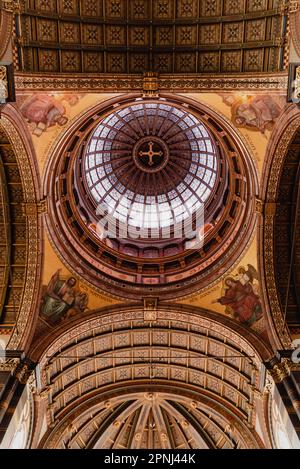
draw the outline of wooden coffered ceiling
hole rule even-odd
[[[287,2],[274,0],[84,0],[21,0],[21,13],[16,13],[16,43],[19,70],[23,72],[62,73],[81,73],[138,74],[148,71],[171,74],[216,73],[239,73],[276,72],[284,69],[286,22],[287,24]]]
[[[5,133],[0,128],[0,312],[0,321],[2,332],[6,329],[10,330],[14,324],[21,304],[26,270],[27,256],[27,233],[26,220],[22,211],[22,204],[24,200],[21,178],[13,149],[7,138]]]
[[[280,183],[277,200],[274,230],[275,252],[275,273],[278,292],[282,311],[292,332],[299,331],[300,315],[300,240],[299,236],[300,230],[300,129],[296,132],[286,155],[283,168],[280,179]]]

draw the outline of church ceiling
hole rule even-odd
[[[76,133],[64,134],[65,152],[61,153],[58,145],[50,170],[46,169],[49,198],[49,209],[46,220],[51,238],[63,259],[76,271],[80,260],[82,277],[91,283],[119,296],[133,299],[147,290],[149,285],[155,294],[164,294],[164,298],[176,297],[199,288],[199,279],[202,287],[206,286],[221,273],[225,263],[234,261],[249,240],[255,219],[252,214],[254,209],[251,193],[256,182],[252,169],[248,164],[247,149],[243,153],[226,130],[226,125],[213,116],[208,117],[208,109],[198,109],[190,107],[191,114],[182,112],[182,103],[162,97],[154,101],[123,101],[116,106],[111,102],[106,103],[105,107],[79,123]],[[198,231],[189,229],[188,222],[202,226],[198,209],[201,205],[204,213],[203,239],[198,243]],[[145,167],[141,167],[140,153],[149,155],[149,148],[154,141],[158,144],[153,156],[155,164],[146,157]],[[116,226],[116,233],[105,225],[108,218],[104,218],[100,225],[100,210],[108,210],[108,214]],[[138,174],[142,184],[132,187],[128,176]],[[239,231],[241,224],[248,227],[247,232]],[[215,152],[218,152],[218,165],[215,165]],[[146,119],[134,119],[140,113]],[[178,150],[180,150],[180,163],[175,165],[178,161]],[[131,227],[139,229],[132,235]],[[107,193],[104,205],[101,197]],[[175,284],[176,288],[169,289],[170,284]],[[105,164],[101,166],[101,158],[105,159]],[[202,122],[200,132],[197,122]],[[170,234],[162,228],[170,228]],[[63,237],[73,242],[62,241]],[[110,123],[114,122],[116,127],[112,128]],[[197,204],[203,196],[203,203]],[[189,132],[189,140],[184,132]]]
[[[187,398],[166,393],[140,392],[133,395],[123,396],[105,401],[79,416],[65,431],[58,447],[62,449],[122,449],[126,448],[139,449],[210,449],[226,449],[243,448],[245,444],[238,432],[233,430],[228,419],[209,408]],[[95,432],[95,427],[99,428]]]
[[[280,183],[278,193],[274,230],[275,248],[275,269],[276,279],[282,310],[290,327],[297,326],[299,329],[300,316],[299,312],[300,308],[300,242],[299,237],[300,203],[299,178],[300,178],[299,168],[300,154],[300,131],[297,131],[289,147],[284,163],[284,167],[281,174]]]
[[[213,448],[254,447],[258,444],[252,426],[256,415],[253,406],[253,400],[260,387],[260,359],[252,345],[227,327],[194,314],[164,310],[158,312],[157,321],[151,322],[145,320],[142,311],[127,309],[85,321],[80,327],[74,327],[56,337],[51,336],[51,344],[40,341],[44,353],[40,360],[42,394],[44,405],[41,400],[39,413],[44,411],[52,424],[39,446],[47,448]],[[235,430],[233,435],[230,429],[230,423]]]
[[[1,313],[0,322],[4,327],[9,327],[14,324],[21,304],[26,269],[27,255],[27,239],[26,220],[22,212],[22,204],[24,201],[21,178],[13,149],[4,132],[0,129],[0,309]]]
[[[284,68],[284,57],[286,25],[286,9],[280,7],[278,0],[206,0],[202,1],[188,0],[61,0],[22,0],[21,15],[16,15],[16,42],[19,70],[24,72],[61,73],[84,73],[139,74],[150,70],[164,74],[227,73],[239,73],[276,72]]]

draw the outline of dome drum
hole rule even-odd
[[[138,289],[145,295],[151,293],[178,296],[194,289],[197,282],[204,286],[211,282],[216,275],[220,275],[236,257],[249,238],[253,225],[253,191],[255,176],[248,170],[246,157],[242,153],[240,143],[235,140],[221,122],[194,102],[187,104],[174,98],[144,99],[131,96],[105,108],[105,102],[94,114],[82,121],[66,140],[64,150],[48,174],[47,186],[52,188],[50,181],[55,177],[55,192],[51,198],[51,209],[47,222],[49,232],[60,253],[71,268],[79,259],[83,277],[95,286],[128,298],[134,298]],[[149,236],[103,237],[98,223],[102,216],[115,221],[118,230],[123,225]],[[204,214],[204,223],[201,229],[202,245],[194,244],[184,234],[177,236],[176,227],[189,223],[193,230],[197,227],[195,217],[201,207]],[[167,238],[163,237],[164,229],[170,234]],[[103,211],[99,217],[99,205]]]

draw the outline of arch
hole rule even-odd
[[[12,12],[7,12],[9,11],[1,10],[0,13],[0,33],[1,31],[0,38],[0,60],[4,57],[6,52],[8,48],[9,42],[11,39],[13,31],[13,16]]]
[[[11,105],[6,105],[2,111],[0,127],[3,131],[12,146],[17,163],[21,178],[24,201],[23,210],[26,216],[27,222],[27,263],[26,272],[21,304],[13,331],[8,344],[8,349],[21,350],[25,350],[29,347],[33,334],[39,296],[40,278],[42,263],[42,250],[41,246],[42,240],[41,232],[42,228],[42,221],[39,207],[40,197],[40,189],[39,172],[32,142],[25,124],[15,106]]]
[[[239,417],[232,410],[225,407],[221,404],[203,395],[197,390],[192,391],[183,387],[178,383],[167,386],[162,384],[154,386],[139,384],[96,396],[79,405],[76,409],[64,416],[57,426],[46,434],[41,441],[37,448],[51,449],[60,448],[113,449],[124,448],[124,433],[130,429],[126,448],[136,449],[145,448],[179,449],[260,449],[264,446],[258,435]],[[149,431],[149,416],[151,414],[157,434],[157,442],[154,437],[149,446],[143,446],[143,433]],[[168,421],[172,424],[169,427],[165,426]],[[177,443],[173,433],[177,433]],[[181,432],[181,440],[178,437]],[[97,424],[98,429],[94,431]],[[179,440],[181,444],[177,446]]]
[[[291,348],[291,340],[287,325],[283,316],[278,295],[275,278],[274,251],[274,222],[276,210],[276,204],[281,176],[285,159],[289,146],[293,139],[295,134],[300,127],[300,120],[299,111],[296,106],[292,104],[287,106],[284,113],[281,117],[279,125],[275,127],[267,149],[262,178],[261,198],[264,202],[264,213],[259,225],[259,248],[260,252],[259,261],[261,268],[262,276],[261,280],[263,285],[262,292],[263,300],[266,311],[266,318],[269,328],[269,337],[274,350],[285,348]]]
[[[270,357],[271,351],[256,333],[229,319],[207,310],[176,305],[163,304],[158,309],[156,322],[145,321],[142,308],[138,305],[126,305],[94,311],[62,328],[41,340],[32,351],[31,359],[38,363],[41,382],[41,395],[47,399],[40,402],[37,417],[46,411],[48,429],[40,444],[44,447],[57,447],[51,442],[62,429],[62,435],[73,421],[87,403],[95,400],[102,403],[112,398],[135,392],[168,393],[177,395],[174,405],[178,412],[185,416],[185,410],[180,407],[180,395],[192,396],[201,403],[201,413],[206,404],[213,409],[217,407],[225,412],[227,424],[233,419],[235,428],[240,432],[242,428],[255,434],[254,440],[238,444],[244,447],[260,447],[261,443],[254,430],[256,414],[254,407],[254,391],[261,392],[262,362]]]

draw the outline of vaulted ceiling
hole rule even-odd
[[[1,323],[4,324],[3,328],[8,328],[14,324],[18,313],[22,298],[26,268],[27,258],[27,238],[26,219],[22,211],[22,204],[24,200],[21,178],[14,151],[5,133],[0,129],[0,299]]]
[[[108,73],[113,74],[128,73],[137,74],[149,71],[164,73],[234,73],[245,72],[252,73],[283,70],[284,58],[287,10],[278,6],[277,0],[74,0],[21,0],[21,14],[16,14],[16,42],[19,71],[28,72],[57,73]]]
[[[277,201],[276,215],[274,228],[275,250],[275,270],[277,286],[281,304],[281,308],[291,328],[298,326],[300,319],[300,244],[299,236],[300,210],[300,173],[299,169],[300,153],[300,130],[297,131],[290,145],[284,161],[284,166],[281,175]]]
[[[39,355],[42,398],[38,403],[37,415],[46,415],[52,424],[38,445],[44,448],[243,448],[253,448],[261,445],[253,426],[256,418],[253,402],[255,391],[259,392],[261,376],[259,353],[268,354],[268,349],[252,330],[245,341],[240,333],[244,334],[243,325],[233,332],[228,322],[217,323],[209,312],[197,312],[166,306],[157,310],[157,321],[150,323],[143,320],[144,314],[139,307],[119,308],[93,318],[89,317],[64,332],[53,335],[53,331],[34,341],[35,345],[31,358],[35,361]],[[258,353],[253,347],[256,342]],[[47,401],[49,407],[43,407]]]

